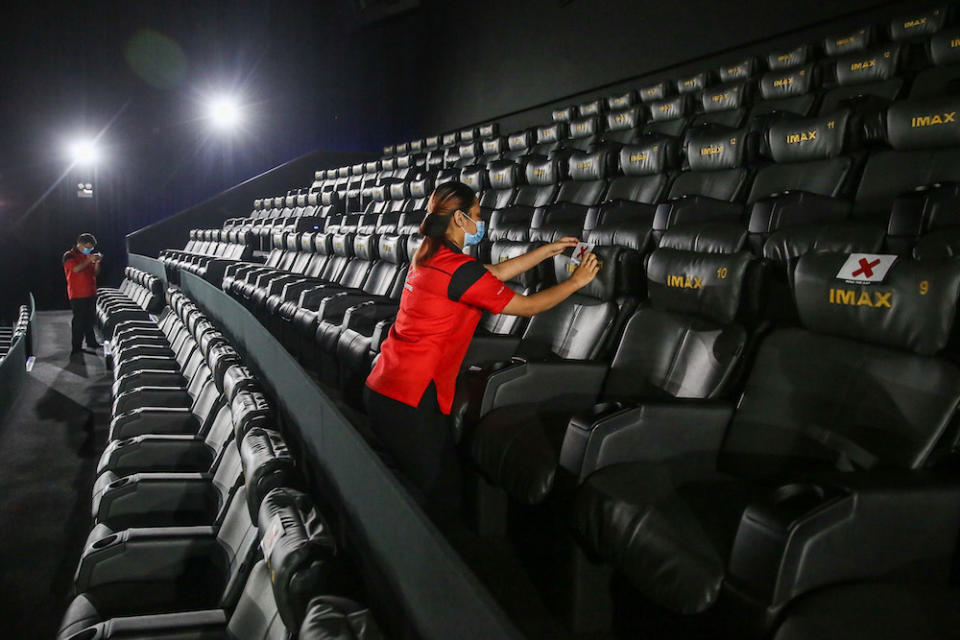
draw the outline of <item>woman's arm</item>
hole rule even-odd
[[[85,269],[89,266],[92,261],[92,257],[88,257],[82,261],[78,259],[72,269],[72,272],[77,273]]]
[[[560,253],[567,248],[576,246],[578,239],[573,237],[564,237],[558,241],[538,248],[524,254],[497,264],[484,265],[490,272],[502,281],[506,281],[534,267],[543,261]]]
[[[599,269],[595,254],[588,253],[576,270],[569,279],[545,290],[526,296],[519,294],[515,295],[507,304],[501,313],[509,315],[528,317],[532,316],[552,308],[583,287],[594,279]]]

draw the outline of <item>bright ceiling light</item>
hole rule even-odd
[[[214,127],[223,130],[229,130],[233,129],[239,125],[242,119],[241,108],[236,99],[230,96],[220,96],[210,101],[208,105],[208,116]]]
[[[86,138],[78,138],[69,143],[67,148],[71,161],[78,166],[92,166],[98,163],[101,159],[101,155],[94,139]]]

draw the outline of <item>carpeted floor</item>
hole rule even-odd
[[[42,312],[37,315],[35,339],[36,361],[16,400],[0,419],[0,607],[3,611],[3,638],[45,639],[54,637],[69,597],[72,576],[90,526],[90,494],[99,452],[103,450],[109,425],[111,377],[100,354],[70,358],[70,312]]]

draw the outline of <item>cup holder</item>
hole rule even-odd
[[[825,492],[822,486],[810,483],[791,483],[777,488],[772,495],[772,500],[776,507],[800,513],[807,511],[822,503],[825,497]]]
[[[598,418],[610,413],[617,411],[623,408],[623,404],[620,402],[602,402],[597,404],[596,404],[591,408],[589,413],[591,417]]]
[[[118,540],[119,536],[118,534],[112,534],[108,536],[100,539],[96,541],[91,545],[93,549],[99,550],[111,545]]]
[[[132,481],[130,477],[124,477],[110,483],[109,486],[110,489],[116,489],[124,486],[128,484]]]

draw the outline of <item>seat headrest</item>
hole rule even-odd
[[[363,163],[357,163],[351,166],[351,174],[354,176],[358,176],[363,175],[364,172]],[[411,148],[415,144],[411,142]]]
[[[950,96],[922,100],[896,101],[887,110],[887,134],[890,145],[897,150],[907,150],[955,146],[960,144],[960,96]]]
[[[539,247],[542,243],[523,241],[498,240],[492,243],[490,247],[491,263],[497,264],[525,254]],[[519,285],[523,288],[532,288],[540,284],[540,270],[535,268],[518,274],[508,281]]]
[[[794,275],[794,292],[801,322],[809,330],[910,351],[919,355],[933,356],[945,347],[952,332],[960,286],[960,261],[922,262],[872,254],[813,253],[799,258]],[[882,281],[867,283],[863,278],[882,276],[882,269],[892,258],[893,262]]]
[[[455,145],[459,140],[459,132],[453,132],[442,135],[442,146],[449,147]]]
[[[353,257],[353,233],[334,233],[332,240],[332,247],[335,255],[345,257]]]
[[[321,596],[310,600],[305,618],[297,636],[301,640],[383,640],[384,636],[369,609],[351,600],[334,596]]]
[[[223,377],[223,393],[228,402],[232,402],[238,393],[245,390],[250,391],[262,391],[259,382],[253,373],[248,367],[238,364],[234,364],[227,368]]]
[[[423,148],[423,139],[409,142],[409,150],[414,153],[422,152]]]
[[[350,174],[350,170],[348,166],[344,166],[337,169],[337,178],[347,178]],[[278,199],[274,197],[274,203],[276,207],[278,205],[277,201]],[[400,144],[397,148],[399,149]]]
[[[834,157],[844,152],[848,120],[851,112],[847,109],[842,109],[828,115],[809,118],[802,118],[777,121],[770,126],[767,132],[767,145],[772,159],[778,163],[804,162]]]
[[[641,88],[638,92],[641,100],[644,103],[654,102],[664,100],[670,93],[669,84],[665,81],[658,82],[659,83]]]
[[[619,159],[621,170],[626,176],[643,176],[663,173],[670,167],[671,161],[670,146],[672,142],[664,139],[655,139],[645,143],[623,146],[619,153]]]
[[[836,64],[836,74],[838,85],[853,85],[887,80],[896,75],[899,65],[901,45],[897,44],[888,44],[882,47],[875,48],[868,51],[856,52],[846,55],[839,59]]]
[[[379,255],[383,260],[393,264],[399,264],[403,261],[402,248],[402,240],[399,235],[389,234],[380,235],[378,247]]]
[[[460,177],[460,181],[470,187],[476,194],[484,189],[486,185],[486,177],[487,171],[483,166],[476,165],[474,166],[465,167],[461,170]]]
[[[555,122],[569,122],[575,115],[575,108],[572,106],[555,109],[552,112],[552,120]]]
[[[600,269],[594,279],[585,287],[579,290],[579,294],[601,301],[608,302],[614,300],[625,285],[617,282],[616,258],[622,250],[618,247],[595,247],[594,252],[600,265]],[[578,266],[569,258],[561,254],[554,257],[554,266],[555,278],[558,283],[568,280]]]
[[[387,201],[387,189],[385,185],[377,185],[369,188],[368,193],[369,197],[375,202],[381,203]]]
[[[368,174],[373,174],[380,170],[380,161],[376,160],[375,161],[371,161],[364,163],[364,172]]]
[[[338,176],[338,170],[336,169],[327,169],[325,175],[327,180],[335,180]]]
[[[710,171],[735,168],[743,166],[745,159],[748,133],[746,129],[734,130],[718,130],[706,128],[692,131],[687,135],[687,158],[691,171]]]
[[[358,258],[369,261],[377,260],[378,256],[378,245],[376,237],[366,234],[358,234],[354,239],[354,255]]]
[[[701,100],[703,111],[707,113],[719,112],[738,109],[743,106],[747,91],[748,83],[744,81],[727,83],[706,88],[701,95]]]
[[[483,156],[500,155],[504,150],[505,146],[505,138],[498,136],[486,138],[481,142],[481,148]]]
[[[256,427],[249,430],[241,440],[239,448],[246,489],[247,505],[252,519],[257,518],[262,501],[269,492],[278,487],[291,487],[299,484],[295,469],[294,460],[280,434],[273,430]]]
[[[396,167],[396,163],[394,158],[385,158],[381,160],[381,166],[383,171],[387,171],[392,172]]]
[[[960,27],[954,27],[939,32],[930,38],[929,45],[929,51],[931,59],[935,65],[940,66],[954,64],[960,62]]]
[[[604,110],[604,101],[600,99],[597,99],[582,103],[577,106],[577,110],[580,117],[597,116],[601,115]]]
[[[566,135],[566,129],[563,122],[555,122],[555,124],[538,127],[536,131],[536,140],[537,144],[552,143],[558,142]]]
[[[823,44],[824,50],[827,56],[834,57],[864,50],[868,47],[873,39],[873,26],[869,25],[861,28],[855,31],[838,36],[833,36],[825,38]]]
[[[625,130],[638,127],[641,122],[641,112],[639,107],[632,107],[609,113],[606,116],[608,131],[614,131]]]
[[[775,71],[779,71],[806,64],[810,56],[810,48],[808,44],[803,44],[793,49],[784,51],[778,51],[768,54],[767,59],[767,65],[770,70]]]
[[[651,304],[658,309],[701,316],[722,324],[728,324],[734,321],[738,312],[747,271],[753,259],[749,251],[730,254],[710,254],[665,248],[659,248],[651,254],[647,266],[647,289]]]
[[[265,394],[261,391],[249,390],[241,390],[235,394],[230,406],[231,415],[233,423],[235,436],[239,442],[250,429],[257,427],[276,428],[276,416],[272,405]]]
[[[321,206],[333,206],[339,204],[340,198],[339,194],[335,191],[326,191],[321,194]]]
[[[402,155],[395,158],[396,167],[399,169],[409,168],[413,166],[413,156],[408,154],[409,155]]]
[[[479,151],[481,147],[477,141],[471,141],[469,142],[460,144],[458,148],[458,153],[460,158],[474,158],[480,155]]]
[[[569,123],[570,138],[582,138],[592,136],[598,133],[600,126],[598,116],[589,116]]]
[[[492,189],[498,190],[515,188],[518,182],[517,165],[510,161],[497,161],[489,165],[488,174],[489,183]]]
[[[724,220],[691,221],[670,227],[664,231],[659,243],[659,248],[665,248],[713,254],[732,254],[743,250],[746,245],[748,237],[748,230],[737,220]]]
[[[409,183],[409,193],[414,198],[425,198],[429,196],[433,189],[432,179],[428,176],[425,176],[414,180]]]
[[[589,153],[584,153],[578,152],[571,155],[568,161],[568,173],[571,180],[578,181],[589,181],[602,180],[606,179],[610,161],[609,159],[611,154],[609,150],[602,149]]]
[[[676,81],[676,85],[678,93],[683,94],[690,93],[694,93],[703,89],[707,85],[709,73],[705,72],[702,72],[686,78],[681,78]]]
[[[431,136],[424,139],[426,149],[431,150],[438,148],[440,144],[440,136]]]
[[[615,96],[611,96],[607,98],[607,106],[610,111],[618,111],[630,108],[636,103],[636,95],[634,91],[629,91],[626,93]]]
[[[530,129],[519,131],[509,135],[508,140],[508,148],[512,151],[522,151],[527,149],[531,146],[533,139],[533,134]]]
[[[490,123],[479,127],[478,133],[480,138],[484,139],[493,137],[499,134],[499,123]]]
[[[756,71],[757,62],[755,58],[748,58],[738,63],[721,67],[718,71],[719,79],[723,83],[750,79]]]
[[[333,254],[333,234],[327,233],[317,233],[314,237],[314,251],[321,255],[329,255]]]
[[[335,539],[327,524],[314,506],[308,495],[287,487],[278,487],[266,495],[262,502],[257,519],[258,529],[263,532],[260,545],[264,553],[264,561],[269,569],[277,610],[286,628],[293,631],[300,628],[310,599],[318,593],[329,588],[332,575],[336,567],[337,549]]]
[[[391,200],[405,200],[409,194],[407,182],[400,181],[398,182],[394,182],[389,185],[390,196]]]
[[[559,172],[556,161],[549,159],[536,161],[532,160],[526,164],[525,175],[527,183],[531,185],[551,185],[557,182]]]
[[[761,94],[764,99],[770,100],[803,95],[810,93],[814,74],[814,67],[813,62],[805,65],[784,70],[776,69],[763,74],[759,84]]]
[[[897,42],[923,36],[929,36],[941,30],[948,16],[948,5],[941,5],[922,12],[909,15],[900,16],[891,20],[890,27],[891,39]]]
[[[685,94],[681,94],[671,99],[655,102],[650,105],[650,117],[652,122],[660,122],[676,120],[685,116],[688,112],[689,96]]]
[[[307,204],[310,206],[317,206],[319,201],[319,197],[320,193],[316,191],[310,193],[307,197]]]

